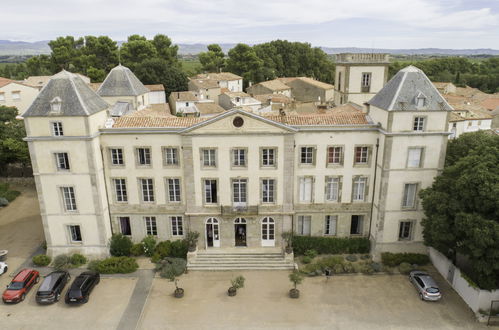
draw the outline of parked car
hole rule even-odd
[[[413,283],[417,290],[421,299],[431,301],[437,301],[441,299],[442,295],[436,283],[433,279],[428,273],[421,271],[416,270],[410,272],[409,277],[410,281]]]
[[[85,271],[75,278],[70,288],[66,293],[65,302],[68,304],[80,304],[88,302],[89,296],[95,286],[99,283],[100,279],[99,273],[92,271]]]
[[[63,290],[70,278],[69,272],[61,270],[52,272],[45,277],[38,290],[36,294],[36,299],[37,303],[42,304],[50,304],[59,301],[61,295]]]
[[[39,281],[39,272],[35,270],[31,269],[23,269],[15,276],[2,295],[2,299],[4,303],[17,303],[25,299],[26,295],[33,285]]]
[[[0,275],[6,273],[8,271],[8,267],[7,263],[3,262],[0,262]]]

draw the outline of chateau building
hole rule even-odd
[[[434,177],[443,169],[450,107],[422,71],[414,67],[407,67],[399,72],[382,88],[386,75],[371,74],[372,86],[380,86],[375,96],[368,99],[366,111],[353,107],[343,107],[324,113],[293,115],[288,114],[261,116],[238,109],[229,110],[209,117],[148,116],[146,110],[136,110],[134,114],[111,119],[110,104],[125,97],[114,91],[112,82],[124,80],[107,78],[97,94],[76,75],[65,71],[53,76],[24,115],[28,140],[49,256],[77,251],[86,255],[103,256],[108,254],[107,244],[112,233],[128,234],[136,243],[148,235],[155,235],[159,240],[182,239],[190,230],[199,232],[198,250],[228,249],[236,247],[264,250],[283,247],[281,232],[291,230],[300,235],[351,237],[370,237],[375,257],[382,251],[422,252],[422,210],[417,191],[430,185]],[[143,97],[145,91],[131,71],[120,68],[117,72],[134,86],[129,101],[139,108],[148,102]]]

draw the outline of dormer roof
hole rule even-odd
[[[40,92],[35,100],[23,115],[23,117],[63,116],[88,116],[97,112],[104,110],[108,108],[108,104],[101,98],[77,75],[64,70],[53,76]],[[61,103],[60,110],[56,113],[51,109],[55,99]]]
[[[150,92],[140,81],[133,73],[130,69],[122,65],[118,65],[110,71],[106,78],[97,91],[97,94],[103,97],[110,96],[137,96]]]
[[[388,111],[399,110],[453,110],[452,108],[438,91],[433,84],[424,73],[423,71],[413,66],[409,66],[399,71],[372,99],[367,103],[369,104]],[[418,107],[417,99],[424,96],[425,100],[423,107]]]

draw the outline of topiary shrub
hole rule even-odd
[[[332,271],[336,274],[340,274],[345,272],[344,266],[341,264],[336,264],[332,267]]]
[[[399,265],[404,262],[411,264],[424,265],[429,264],[429,258],[426,254],[408,253],[394,253],[386,252],[381,255],[382,262],[383,264],[391,267],[395,267]]]
[[[406,262],[402,262],[398,267],[399,272],[403,274],[409,274],[413,269],[412,265]]]
[[[113,256],[128,256],[130,255],[130,251],[133,245],[133,244],[130,238],[121,234],[113,234],[111,238],[110,239],[110,254]]]
[[[303,256],[301,260],[302,262],[302,263],[306,264],[310,264],[312,260],[309,256],[304,256],[304,258]]]
[[[112,257],[101,260],[96,263],[96,265],[92,264],[96,271],[102,274],[131,273],[138,269],[138,265],[135,259],[130,257],[122,256],[120,257]]]
[[[52,259],[48,256],[44,254],[39,254],[41,255],[37,255],[32,258],[32,262],[37,266],[43,267],[49,265]]]
[[[67,269],[71,267],[71,261],[70,256],[62,254],[64,255],[59,255],[54,258],[52,265],[56,270],[63,270]]]
[[[141,242],[143,246],[144,253],[147,257],[151,257],[154,253],[154,251],[156,244],[157,241],[155,237],[150,235],[145,237],[144,237],[142,241]]]
[[[138,244],[133,244],[132,248],[130,250],[130,254],[133,256],[142,256],[144,253],[144,248],[142,243],[136,243]]]
[[[313,249],[312,249],[305,251],[304,255],[312,259],[314,259],[317,255],[317,251]]]
[[[369,253],[370,249],[370,241],[366,238],[354,238],[332,237],[306,236],[293,236],[293,249],[296,255],[303,255],[308,250],[315,250],[319,254],[342,254],[347,253],[351,254],[356,253]]]
[[[348,261],[351,262],[356,262],[358,259],[358,257],[354,255],[348,255],[344,258]]]
[[[87,263],[87,258],[84,256],[80,254],[74,253],[70,258],[70,262],[74,267],[78,267],[82,265]]]
[[[161,277],[166,278],[171,278],[174,273],[176,278],[181,275],[185,272],[186,268],[186,260],[179,258],[172,258],[168,257],[163,259],[156,264],[155,270],[159,273]]]
[[[0,197],[0,207],[3,207],[8,206],[9,202],[6,198],[2,197]]]

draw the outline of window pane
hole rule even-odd
[[[410,168],[416,168],[420,167],[420,162],[421,158],[422,148],[409,148],[408,155],[408,162],[407,166]]]
[[[119,217],[119,218],[121,233],[124,235],[130,236],[131,235],[131,231],[130,218],[128,217]]]
[[[403,203],[403,207],[414,207],[415,205],[416,192],[417,188],[417,184],[405,184],[404,189]]]

